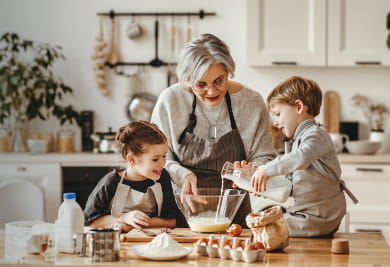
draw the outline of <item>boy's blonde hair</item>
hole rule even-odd
[[[267,99],[267,103],[268,107],[275,102],[282,102],[291,105],[295,105],[296,100],[301,100],[308,108],[307,113],[315,117],[319,114],[322,101],[322,94],[321,90],[319,86],[315,81],[301,77],[297,76],[292,76],[278,84],[269,95]]]

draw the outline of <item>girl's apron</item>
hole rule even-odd
[[[148,188],[146,193],[141,192],[133,189],[129,186],[122,183],[126,172],[124,172],[118,185],[115,194],[113,198],[111,209],[111,215],[114,217],[118,217],[122,214],[134,210],[138,210],[143,212],[149,216],[153,216],[157,210],[157,216],[160,217],[163,198],[162,189],[161,184],[157,182],[153,185]]]
[[[222,182],[220,174],[223,164],[227,161],[240,161],[246,159],[245,148],[241,137],[236,125],[232,110],[230,96],[227,91],[225,98],[227,106],[232,130],[221,137],[218,141],[214,142],[196,135],[193,132],[197,122],[197,118],[195,114],[196,106],[196,96],[193,95],[192,111],[189,115],[189,122],[187,126],[180,135],[178,142],[181,145],[178,151],[174,155],[176,160],[183,166],[191,170],[197,177],[197,184],[198,188],[221,188]],[[234,222],[246,227],[245,217],[251,211],[249,195],[247,193],[233,221]],[[231,188],[232,184],[231,180],[224,180],[224,188]]]

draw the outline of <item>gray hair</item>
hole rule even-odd
[[[229,47],[221,40],[212,34],[207,33],[202,35],[198,38],[196,38],[185,44],[179,56],[176,71],[179,82],[184,89],[188,89],[196,84],[201,79],[208,69],[211,64],[221,64],[225,69],[230,77],[230,78],[234,76],[235,67],[235,63],[230,53]]]

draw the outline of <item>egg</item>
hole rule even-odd
[[[200,245],[206,245],[208,242],[206,238],[201,238],[197,240],[196,243]]]
[[[213,239],[208,241],[208,246],[217,246],[218,248],[219,244],[219,241],[217,239]]]
[[[264,249],[264,246],[262,242],[256,241],[254,244],[255,249]]]
[[[233,243],[232,248],[235,249],[242,248],[240,249],[244,248],[243,242],[239,240],[234,240]]]
[[[233,224],[226,230],[231,236],[235,237],[239,236],[242,232],[242,227],[238,224]]]
[[[255,246],[252,244],[249,244],[245,245],[244,251],[245,250],[256,250]]]
[[[226,239],[224,240],[222,240],[219,245],[219,246],[223,248],[228,247],[230,248],[232,245],[232,240]]]

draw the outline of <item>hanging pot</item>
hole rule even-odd
[[[157,100],[157,97],[152,94],[143,92],[144,93],[137,93],[132,96],[129,101],[126,108],[126,112],[128,117],[131,121],[139,120],[150,121],[154,106]]]
[[[136,39],[142,36],[143,34],[143,30],[140,24],[136,23],[135,18],[134,20],[134,16],[132,20],[129,24],[126,31],[129,39]]]

